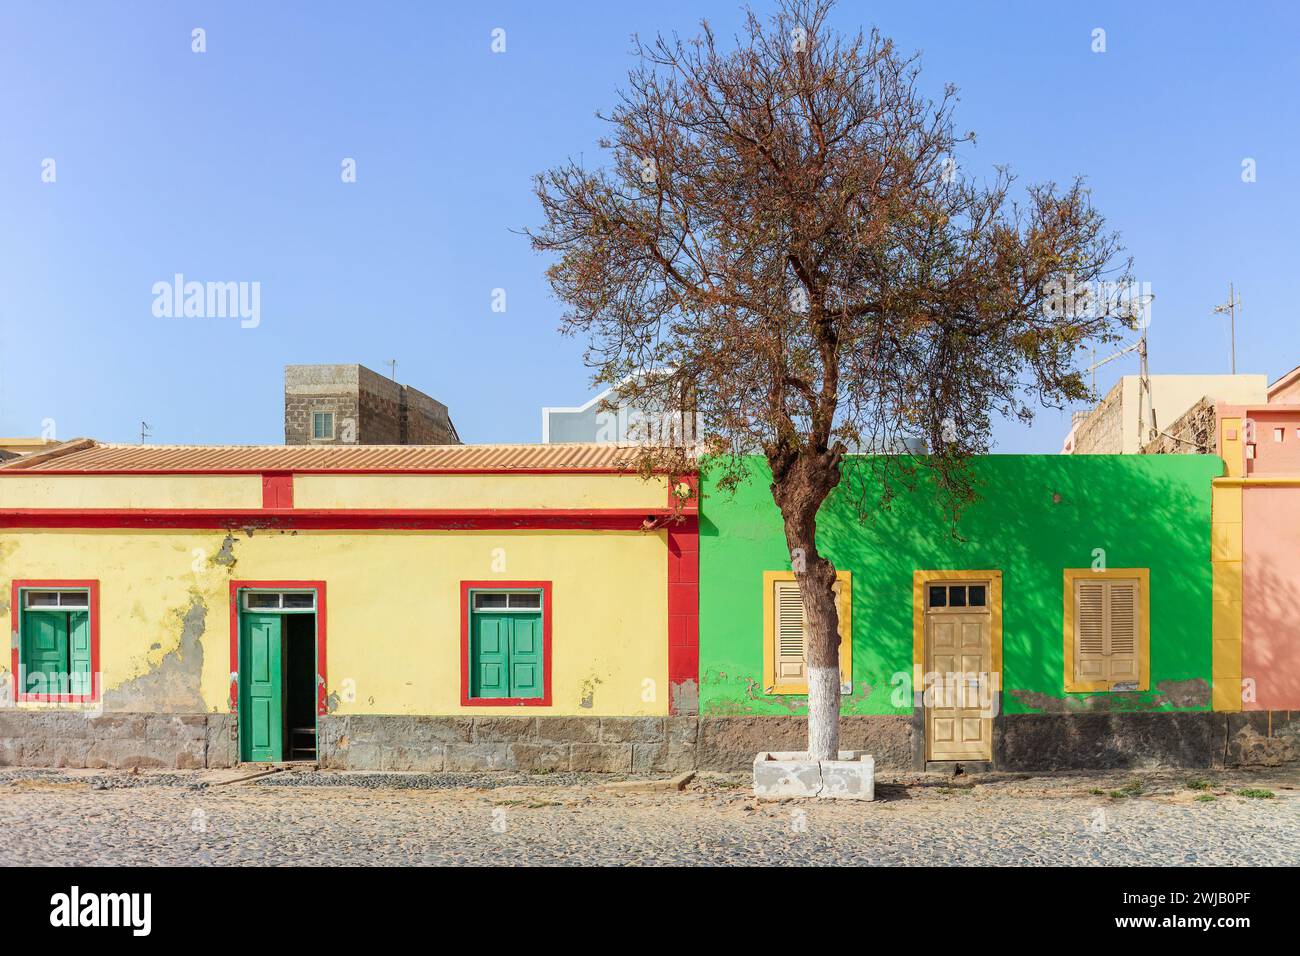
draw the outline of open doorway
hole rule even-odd
[[[247,589],[239,593],[239,731],[241,760],[257,762],[313,761],[317,758],[316,735],[317,693],[317,596],[315,590],[289,590],[279,591]]]

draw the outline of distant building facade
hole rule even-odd
[[[285,367],[284,390],[285,445],[441,445],[462,444],[450,417],[447,406],[416,389],[401,384],[358,364],[335,365],[291,365]]]
[[[1263,404],[1267,399],[1269,388],[1266,375],[1149,375],[1150,395],[1145,394],[1138,375],[1123,376],[1093,410],[1076,413],[1062,452],[1078,454],[1137,454],[1151,441],[1153,429],[1157,438],[1203,399],[1246,405]]]
[[[33,454],[56,446],[60,443],[56,439],[19,437],[5,438],[0,437],[0,461],[10,460],[24,455]]]
[[[571,443],[590,443],[692,445],[698,440],[700,433],[699,415],[679,410],[651,409],[628,401],[620,393],[619,384],[606,389],[582,405],[567,407],[543,407],[542,412],[542,442],[546,444]]]
[[[1300,368],[1295,368],[1248,400],[1228,400],[1206,393],[1177,419],[1162,427],[1157,438],[1142,449],[1148,455],[1193,454],[1215,456],[1223,461],[1223,474],[1213,480],[1211,550],[1214,593],[1212,680],[1215,710],[1238,712],[1267,731],[1276,712],[1300,708],[1300,624],[1293,611],[1300,599]],[[1286,743],[1268,734],[1257,757],[1267,763],[1286,753]]]

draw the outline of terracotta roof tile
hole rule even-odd
[[[190,472],[339,471],[403,472],[408,471],[513,471],[526,470],[618,471],[635,469],[637,448],[607,444],[522,444],[418,446],[184,446],[103,444],[80,438],[37,455],[19,459],[0,465],[0,471],[83,472]]]

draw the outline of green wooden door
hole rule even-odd
[[[478,698],[530,698],[543,696],[543,631],[541,614],[474,612],[471,640],[471,696]]]
[[[513,615],[510,649],[510,697],[517,698],[543,697],[543,639],[541,614],[535,615]]]
[[[241,759],[249,761],[279,761],[283,759],[283,693],[282,678],[283,636],[280,615],[248,613],[241,613],[241,645],[239,682],[241,698],[240,727]]]
[[[69,683],[69,693],[78,696],[88,696],[92,694],[92,682],[90,632],[88,612],[80,611],[68,613]]]
[[[55,694],[66,693],[68,665],[68,614],[64,612],[28,611],[23,614],[23,645],[22,662],[25,673],[23,679],[23,692],[36,694]]]
[[[474,629],[472,655],[474,686],[471,692],[473,697],[490,698],[509,698],[509,654],[511,617],[506,614],[475,613],[474,618]]]

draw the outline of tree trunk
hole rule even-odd
[[[820,555],[816,543],[816,514],[821,504],[840,479],[838,456],[829,454],[797,459],[780,469],[774,468],[773,497],[781,511],[792,564],[805,609],[807,671],[808,681],[808,747],[810,759],[834,759],[838,756],[840,688],[838,612],[836,598],[836,569],[830,561]]]

